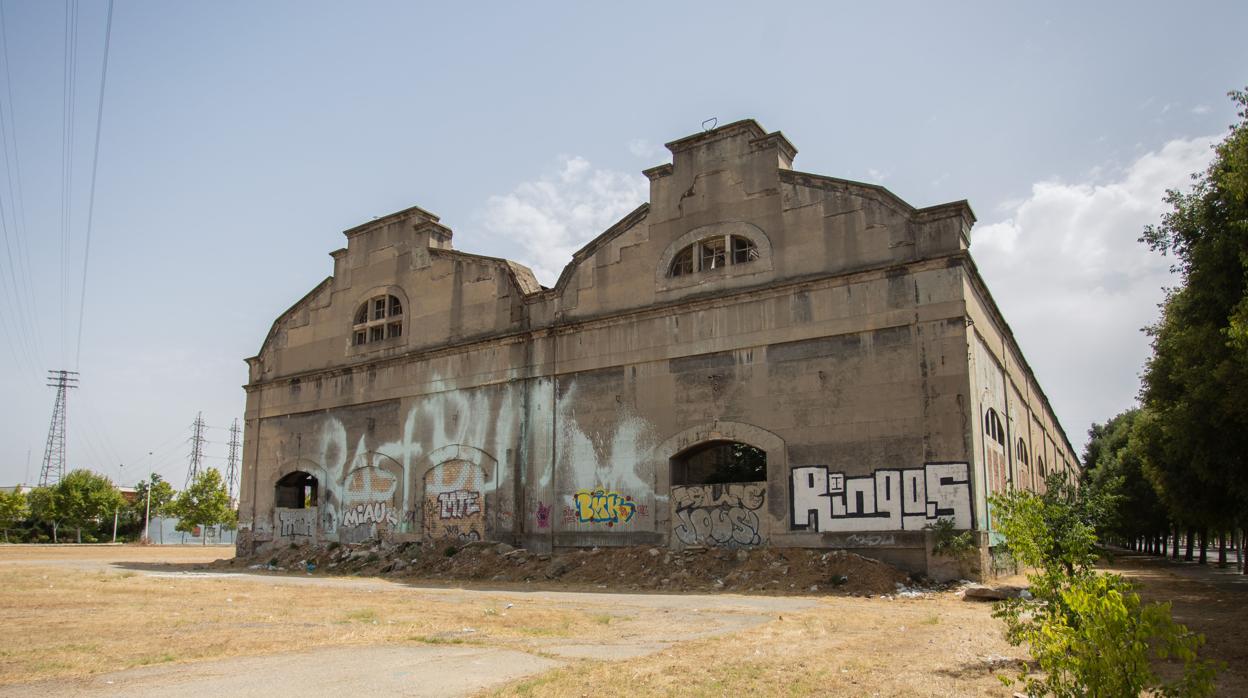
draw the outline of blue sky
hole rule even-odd
[[[642,169],[669,160],[661,143],[698,131],[704,119],[754,118],[797,144],[796,169],[883,184],[916,206],[966,198],[979,215],[971,249],[1074,443],[1082,444],[1088,424],[1131,406],[1148,342],[1138,329],[1154,318],[1168,264],[1135,242],[1143,225],[1157,220],[1164,188],[1184,185],[1235,116],[1225,92],[1248,84],[1248,7],[1242,3],[1003,4],[726,3],[175,3],[116,0],[85,303],[79,301],[106,2],[79,0],[69,207],[62,206],[66,8],[62,3],[2,0],[5,21],[7,166],[0,179],[9,253],[0,259],[0,447],[0,484],[37,480],[54,395],[41,379],[46,368],[78,368],[83,378],[69,405],[69,467],[86,466],[129,484],[154,469],[182,483],[190,424],[200,409],[210,426],[209,465],[224,465],[226,426],[243,412],[244,358],[256,353],[272,319],[332,271],[327,253],[345,244],[341,230],[413,204],[435,212],[454,230],[456,248],[526,261],[549,284],[571,252],[644,199]],[[62,213],[68,212],[68,249],[61,250]]]

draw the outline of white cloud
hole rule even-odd
[[[648,181],[642,176],[594,168],[588,160],[578,156],[560,156],[557,170],[533,180],[521,183],[511,193],[489,197],[484,214],[484,227],[492,234],[509,239],[520,247],[519,261],[531,267],[542,284],[553,285],[575,251],[649,198]]]
[[[633,139],[628,145],[629,152],[638,158],[647,159],[651,159],[659,156],[662,153],[659,147],[644,139]]]
[[[870,167],[867,172],[866,181],[870,183],[879,184],[883,184],[890,174]]]
[[[1114,177],[1099,173],[1098,181],[1068,183],[1047,180],[1033,185],[1030,197],[1003,206],[1004,219],[974,229],[971,251],[1005,317],[1076,448],[1081,448],[1091,421],[1103,422],[1132,404],[1138,389],[1138,375],[1149,352],[1148,339],[1139,330],[1156,320],[1163,287],[1178,283],[1168,270],[1172,260],[1152,252],[1137,240],[1146,225],[1158,222],[1165,209],[1165,190],[1190,186],[1189,174],[1204,169],[1211,156],[1212,137],[1170,141],[1159,151],[1142,155]]]
[[[1190,110],[1192,114],[1199,115],[1205,115],[1211,112],[1211,107],[1207,105],[1202,104],[1194,107]]]

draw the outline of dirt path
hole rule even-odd
[[[320,649],[307,652],[251,657],[241,657],[176,666],[148,667],[75,680],[54,680],[0,687],[0,697],[39,695],[157,697],[176,695],[191,698],[226,696],[321,695],[446,696],[464,695],[558,666],[560,662],[523,652],[490,648],[419,646],[394,647],[374,646]]]
[[[616,661],[643,657],[689,641],[745,631],[785,614],[817,606],[817,599],[768,596],[591,593],[578,591],[426,587],[415,582],[365,578],[197,571],[192,568],[220,556],[221,550],[118,548],[0,548],[0,611],[5,616],[10,640],[0,639],[0,695],[272,695],[274,691],[315,695],[368,692],[378,695],[464,695],[557,667],[589,661]]]
[[[1123,552],[1105,567],[1142,585],[1141,597],[1149,601],[1170,601],[1174,619],[1206,636],[1207,644],[1201,655],[1225,662],[1227,667],[1218,674],[1218,696],[1248,696],[1248,575],[1235,574],[1234,568],[1219,569],[1215,564],[1200,565]]]

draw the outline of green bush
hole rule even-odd
[[[1144,691],[1163,696],[1212,696],[1216,664],[1197,657],[1205,638],[1171,619],[1169,604],[1143,604],[1129,583],[1116,575],[1098,573],[1093,566],[1097,558],[1095,528],[1103,504],[1070,485],[1060,474],[1049,478],[1047,492],[1042,495],[1017,490],[991,499],[994,522],[1005,538],[1007,549],[1019,563],[1031,569],[1027,574],[1032,599],[1015,598],[996,603],[993,616],[1004,620],[1009,643],[1026,646],[1042,674],[1034,677],[1025,670],[1018,676],[1029,696],[1138,696]],[[1154,670],[1163,661],[1175,661],[1183,665],[1180,677],[1168,682]]]

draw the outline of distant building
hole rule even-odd
[[[277,319],[250,366],[240,507],[242,552],[270,542],[317,540],[359,541],[377,536],[505,540],[534,549],[597,545],[738,546],[769,545],[853,549],[916,570],[937,570],[926,528],[942,518],[976,532],[983,550],[995,542],[986,495],[1015,487],[1038,488],[1047,473],[1077,468],[1077,457],[968,253],[974,216],[964,200],[917,210],[882,187],[792,170],[796,149],[785,137],[746,120],[668,143],[674,162],[647,170],[651,199],[576,252],[553,288],[545,288],[519,263],[452,250],[452,231],[426,210],[410,208],[346,231],[347,247],[333,252],[334,273]]]

